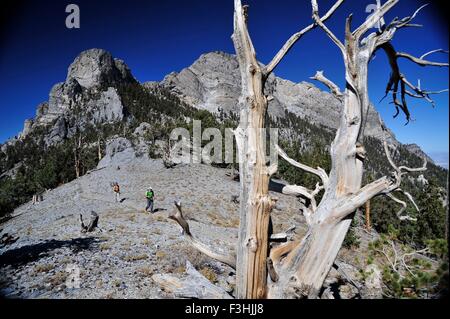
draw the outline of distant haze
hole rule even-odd
[[[449,153],[447,152],[431,152],[427,154],[434,160],[436,165],[438,165],[447,169],[449,168]]]

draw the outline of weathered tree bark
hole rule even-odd
[[[291,271],[281,271],[284,280],[287,287],[274,287],[271,291],[270,297],[285,298],[291,296],[313,298],[317,296],[324,280],[332,266],[351,223],[351,218],[336,218],[339,204],[345,199],[348,194],[355,193],[361,188],[363,171],[364,149],[358,141],[362,127],[364,111],[368,108],[367,87],[367,68],[369,56],[365,56],[353,39],[347,27],[345,47],[339,43],[340,47],[347,52],[352,52],[346,56],[346,72],[347,88],[344,95],[344,103],[338,131],[331,148],[332,167],[323,198],[313,216],[308,233],[301,243],[290,253],[282,268],[291,269]]]
[[[268,99],[264,93],[264,86],[267,78],[299,39],[306,33],[315,28],[317,24],[313,23],[291,36],[268,65],[264,67],[258,63],[255,51],[247,29],[247,6],[242,6],[241,0],[235,0],[234,27],[233,40],[240,68],[242,85],[242,93],[240,99],[240,124],[234,132],[239,157],[240,205],[240,221],[237,250],[236,293],[236,298],[264,298],[267,294],[267,286],[269,246],[270,234],[269,235],[270,213],[275,202],[269,195],[269,185],[270,177],[278,170],[276,165],[266,165],[265,142],[265,119],[267,111]],[[325,22],[344,1],[338,0],[320,20]],[[178,222],[184,229],[182,219],[178,218]],[[185,237],[193,244],[192,236]],[[214,256],[210,249],[207,254]]]
[[[272,173],[266,165],[266,156],[264,146],[264,138],[261,128],[265,128],[265,117],[268,103],[263,91],[265,79],[262,68],[256,59],[255,51],[248,33],[246,8],[241,5],[240,0],[235,0],[234,29],[233,39],[240,67],[242,84],[240,123],[235,133],[239,157],[240,189],[240,222],[237,251],[236,288],[236,297],[241,298],[265,298],[267,273],[266,262],[268,254],[269,225],[270,213],[273,206],[273,202],[268,193],[269,180]]]
[[[268,99],[264,93],[264,86],[267,78],[299,39],[306,33],[318,26],[316,23],[311,24],[290,37],[268,65],[264,67],[258,63],[255,51],[247,27],[247,6],[243,6],[240,0],[235,0],[234,27],[233,40],[240,68],[242,85],[242,92],[239,103],[241,109],[239,126],[234,132],[239,157],[240,205],[240,221],[237,250],[236,291],[236,298],[263,298],[267,296],[267,289],[268,265],[272,264],[268,261],[270,236],[269,232],[270,214],[275,202],[269,195],[269,185],[270,177],[278,170],[276,165],[266,165],[265,138],[264,129],[268,103]],[[325,22],[343,2],[343,0],[338,0],[320,20]],[[192,243],[192,236],[185,237]],[[180,218],[179,224],[185,229]]]
[[[370,204],[370,200],[368,200],[365,205],[365,226],[367,231],[370,231],[371,229],[371,225],[370,212],[371,208]]]
[[[83,139],[80,132],[79,131],[77,127],[77,134],[75,138],[73,151],[74,153],[74,165],[76,178],[79,178],[81,175],[81,169],[82,165],[81,161],[82,143]]]
[[[80,173],[81,162],[79,156],[79,155],[75,149],[74,154],[74,165],[76,178],[79,178],[81,174]]]
[[[247,27],[247,7],[242,5],[240,0],[235,0],[234,27],[233,40],[240,68],[242,91],[239,103],[241,107],[240,123],[235,133],[239,158],[240,190],[240,222],[237,252],[237,267],[236,276],[237,298],[263,298],[267,296],[267,260],[269,253],[269,230],[270,214],[275,203],[274,199],[269,196],[268,187],[270,179],[277,169],[276,165],[267,166],[263,131],[268,104],[268,100],[264,93],[266,79],[291,48],[305,33],[314,28],[316,24],[310,25],[291,37],[273,59],[265,68],[258,63],[253,45]],[[338,1],[321,20],[326,21],[343,1]]]
[[[102,158],[101,143],[101,139],[99,135],[98,137],[97,142],[97,155],[99,162]]]
[[[185,219],[183,215],[181,203],[179,202],[175,202],[175,206],[177,210],[173,212],[169,215],[169,218],[174,220],[181,226],[184,236],[188,243],[201,252],[210,257],[228,265],[233,268],[236,268],[236,258],[234,254],[235,253],[225,254],[218,253],[203,243],[198,240],[191,234],[188,222]]]

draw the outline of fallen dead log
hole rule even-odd
[[[188,261],[186,261],[186,276],[182,278],[178,278],[168,274],[156,274],[152,276],[152,279],[162,287],[164,291],[173,294],[175,298],[211,299],[232,299],[232,297],[224,290],[213,284],[194,268],[194,266]]]

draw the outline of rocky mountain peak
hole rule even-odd
[[[122,120],[125,115],[124,107],[118,91],[120,86],[124,84],[137,83],[130,70],[124,61],[115,58],[108,52],[102,49],[90,49],[80,53],[69,67],[66,81],[55,84],[50,91],[48,102],[41,103],[37,108],[35,118],[25,121],[23,130],[19,135],[19,139],[23,139],[38,126],[52,124],[52,129],[44,138],[47,144],[53,144],[65,139],[72,130],[68,123],[76,123],[72,125],[83,127],[87,124],[103,123]],[[73,120],[74,116],[78,119]]]
[[[188,104],[200,109],[205,109],[214,113],[221,111],[239,113],[238,101],[241,93],[241,81],[238,62],[236,56],[225,52],[216,51],[203,54],[190,66],[178,72],[173,72],[164,78],[161,84]],[[307,120],[312,123],[335,130],[337,127],[342,105],[332,94],[321,90],[311,83],[305,82],[296,83],[276,76],[272,74],[267,80],[266,93],[274,97],[269,103],[268,112],[272,117],[281,118],[288,112]],[[398,143],[391,131],[386,135],[379,124],[377,110],[371,105],[369,110],[366,134],[379,139],[388,138],[394,145]]]
[[[87,89],[117,82],[125,81],[129,81],[133,79],[133,77],[129,69],[122,60],[114,59],[110,53],[102,49],[91,49],[82,52],[78,55],[68,69],[68,73],[66,83],[74,79],[78,82],[80,86]]]

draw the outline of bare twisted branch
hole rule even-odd
[[[264,71],[265,75],[266,76],[270,75],[273,71],[278,65],[284,57],[291,49],[295,43],[301,39],[305,34],[315,28],[318,25],[315,23],[309,25],[300,31],[294,34],[290,37],[268,65],[266,67]],[[338,0],[329,10],[323,17],[318,20],[323,22],[327,21],[344,1],[345,0]]]
[[[183,216],[181,203],[176,201],[174,203],[177,210],[172,212],[169,216],[169,218],[174,220],[180,225],[182,229],[182,233],[184,237],[188,242],[188,243],[201,252],[208,256],[221,262],[226,264],[235,269],[236,267],[236,257],[232,254],[227,254],[227,255],[216,252],[211,248],[206,245],[195,238],[194,238],[189,229],[189,225]]]

